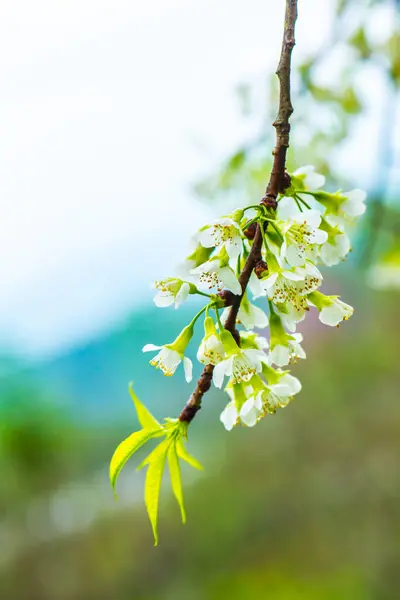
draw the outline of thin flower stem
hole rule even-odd
[[[274,229],[283,243],[284,239],[284,238],[281,232],[274,222],[272,221],[271,220],[271,224]]]
[[[220,318],[219,310],[218,307],[214,306],[218,325],[220,329],[220,332],[222,332],[224,328],[224,327]]]
[[[298,198],[296,197],[298,196],[294,196],[294,199],[298,208],[299,208],[300,212],[303,212],[303,209],[300,203]]]
[[[263,207],[260,205],[249,205],[243,209],[243,213],[244,212],[248,210],[253,209],[260,211],[263,211]]]
[[[254,223],[258,221],[260,217],[258,216],[250,220],[242,227],[242,231],[246,230],[248,228]]]
[[[197,289],[196,294],[199,295],[209,298],[209,299],[213,297],[213,295],[203,292],[199,290],[198,291]]]
[[[296,194],[295,195],[295,199],[298,201],[302,202],[304,206],[305,206],[309,209],[311,209],[311,206],[300,196]],[[301,192],[304,193],[308,193],[306,192]],[[310,194],[308,195],[312,195],[314,194]]]
[[[211,304],[207,304],[197,313],[189,324],[189,326],[194,326],[196,322],[202,314],[206,311],[209,306],[213,306]]]

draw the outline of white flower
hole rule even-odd
[[[341,204],[341,210],[346,214],[351,217],[355,217],[360,216],[365,213],[366,208],[365,203],[366,196],[366,192],[362,190],[358,189],[353,190],[342,195],[346,196],[346,200]]]
[[[227,357],[215,366],[213,373],[213,382],[216,387],[221,388],[225,376],[230,377],[233,384],[249,381],[253,375],[261,371],[263,362],[267,360],[265,353],[256,349],[240,349],[232,335],[229,331],[225,330],[221,333],[221,337]]]
[[[268,316],[263,310],[250,302],[245,295],[242,299],[237,318],[237,323],[242,324],[247,330],[251,330],[255,328],[258,328],[262,329],[268,327]],[[228,306],[222,313],[222,318],[226,319],[229,313],[230,309]]]
[[[338,296],[326,296],[319,292],[314,292],[308,296],[310,303],[317,307],[319,311],[319,320],[323,323],[330,326],[336,326],[341,322],[350,318],[354,311],[353,307],[341,301]]]
[[[322,284],[322,275],[315,266],[308,261],[304,267],[293,267],[290,269],[280,266],[271,253],[267,258],[267,263],[269,267],[269,275],[260,280],[261,285],[267,294],[270,300],[277,304],[285,303],[292,304],[297,311],[307,308],[307,302],[306,295],[315,290]]]
[[[301,266],[305,264],[307,259],[315,259],[315,247],[326,242],[328,238],[328,233],[318,228],[321,222],[321,216],[319,212],[315,210],[305,210],[301,213],[296,206],[291,216],[288,220],[276,222],[283,235],[284,240],[280,250],[281,258],[286,260],[291,266]]]
[[[338,192],[333,194],[321,191],[314,194],[315,199],[325,207],[324,218],[333,226],[343,226],[348,223],[353,224],[357,216],[361,216],[366,210],[365,202],[366,196],[366,192],[359,189],[355,189],[347,193]]]
[[[268,392],[265,392],[263,398],[265,407],[268,411],[272,410],[273,411],[277,408],[282,408],[287,406],[291,400],[293,396],[301,391],[301,384],[299,380],[288,373],[284,373],[276,384],[268,385]]]
[[[242,239],[240,225],[232,218],[228,216],[217,220],[211,225],[203,229],[199,233],[199,240],[202,245],[207,248],[220,247],[224,247],[226,250],[229,257],[235,259],[238,257],[242,250]],[[243,210],[239,212],[243,214]]]
[[[193,323],[185,327],[173,343],[160,346],[152,344],[146,344],[141,351],[146,352],[160,350],[160,351],[154,358],[149,361],[151,365],[161,369],[166,376],[172,376],[175,372],[179,364],[183,361],[185,376],[187,382],[192,381],[192,361],[183,355],[193,335]]]
[[[199,284],[209,289],[216,287],[218,291],[225,289],[232,291],[235,295],[240,295],[242,292],[241,286],[234,272],[229,265],[221,266],[219,257],[216,257],[209,260],[196,268],[191,270],[190,273],[198,279]]]
[[[176,369],[182,360],[183,360],[184,369],[186,381],[189,382],[192,380],[192,364],[191,360],[180,353],[166,346],[159,346],[152,344],[146,344],[143,348],[142,352],[148,352],[150,351],[161,350],[154,358],[149,361],[151,365],[161,369],[166,376],[171,376],[175,373]]]
[[[191,290],[191,286],[195,288],[193,285],[178,278],[166,278],[166,279],[154,282],[154,287],[159,290],[154,299],[154,303],[159,307],[166,307],[175,304],[175,308],[178,308],[187,298]]]
[[[270,356],[271,362],[278,366],[283,366],[287,365],[291,362],[294,362],[298,359],[306,359],[306,354],[301,346],[301,342],[303,341],[303,336],[299,333],[294,333],[290,336],[287,336],[286,344],[280,343],[274,345],[274,347],[271,346]]]
[[[225,352],[223,344],[219,335],[215,327],[214,320],[210,317],[206,317],[204,322],[205,334],[200,344],[197,354],[197,359],[204,364],[211,364],[215,365],[222,361],[225,357]]]
[[[324,185],[325,181],[325,177],[321,174],[315,172],[315,167],[311,165],[307,165],[300,168],[295,171],[292,176],[292,185],[298,187],[299,181],[301,184],[300,188],[308,190],[315,190],[320,188]]]
[[[331,227],[325,220],[322,226],[327,229],[328,237],[326,243],[322,245],[320,253],[320,258],[325,265],[330,266],[337,264],[347,256],[351,248],[349,239],[346,233],[338,227]]]
[[[277,408],[287,406],[293,396],[301,391],[301,384],[299,380],[286,372],[278,371],[270,367],[266,367],[262,370],[268,373],[268,377],[269,381],[266,385],[260,378],[254,377],[254,391],[249,395],[247,400],[243,403],[239,412],[239,416],[242,422],[249,427],[254,426],[265,414],[275,412]]]

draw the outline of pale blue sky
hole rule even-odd
[[[131,0],[3,0],[0,7],[0,194],[2,210],[0,229],[1,277],[0,312],[1,346],[30,356],[45,356],[95,336],[121,319],[147,297],[153,277],[169,274],[186,250],[189,233],[210,216],[211,208],[191,200],[190,183],[217,165],[222,156],[251,131],[254,123],[241,121],[233,89],[244,80],[262,80],[265,74],[274,70],[279,52],[284,1],[272,0],[159,0],[146,2]],[[302,0],[297,36],[298,57],[323,41],[330,16],[331,1]],[[143,252],[149,233],[156,240],[155,251]],[[345,161],[351,167],[351,151]]]

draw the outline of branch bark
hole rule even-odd
[[[273,152],[274,159],[270,177],[265,194],[260,202],[275,211],[277,205],[277,198],[279,193],[285,190],[285,174],[286,154],[289,146],[290,130],[289,120],[293,110],[291,99],[291,91],[290,80],[292,51],[295,44],[295,25],[297,18],[297,8],[298,0],[286,0],[286,4],[283,39],[280,59],[276,73],[278,77],[280,90],[278,112],[277,117],[273,125],[276,130],[276,143]],[[262,258],[262,232],[258,223],[250,253],[239,277],[242,290],[241,296],[235,296],[225,323],[224,327],[237,337],[236,320],[240,305],[251,275],[256,265]],[[210,364],[205,367],[194,391],[179,416],[179,420],[190,423],[200,409],[203,396],[211,387],[214,366]]]

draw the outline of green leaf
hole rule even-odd
[[[159,451],[157,455],[153,453],[153,458],[148,467],[146,475],[144,500],[152,528],[154,537],[154,545],[158,546],[158,532],[157,528],[158,518],[158,511],[160,492],[163,473],[169,444],[165,445],[166,440],[155,449]],[[159,450],[162,447],[162,451]]]
[[[163,434],[163,430],[144,429],[132,434],[118,445],[112,457],[110,464],[110,482],[115,494],[115,487],[118,476],[122,468],[128,459],[142,446],[152,437],[158,437]]]
[[[184,505],[182,486],[180,467],[176,446],[173,442],[169,448],[168,453],[168,461],[171,480],[172,489],[176,499],[180,508],[182,521],[184,524],[186,521],[186,513]]]
[[[136,395],[133,389],[132,381],[129,385],[129,391],[135,406],[139,422],[144,429],[161,429],[161,425],[159,423],[148,410],[141,402]]]
[[[176,449],[178,457],[185,461],[193,467],[199,470],[203,470],[203,466],[194,457],[188,453],[184,445],[183,441],[180,438],[176,443]]]
[[[164,452],[168,452],[168,448],[171,443],[171,439],[165,439],[158,445],[156,447],[142,462],[137,468],[137,470],[140,470],[155,460],[157,460],[158,456]]]

